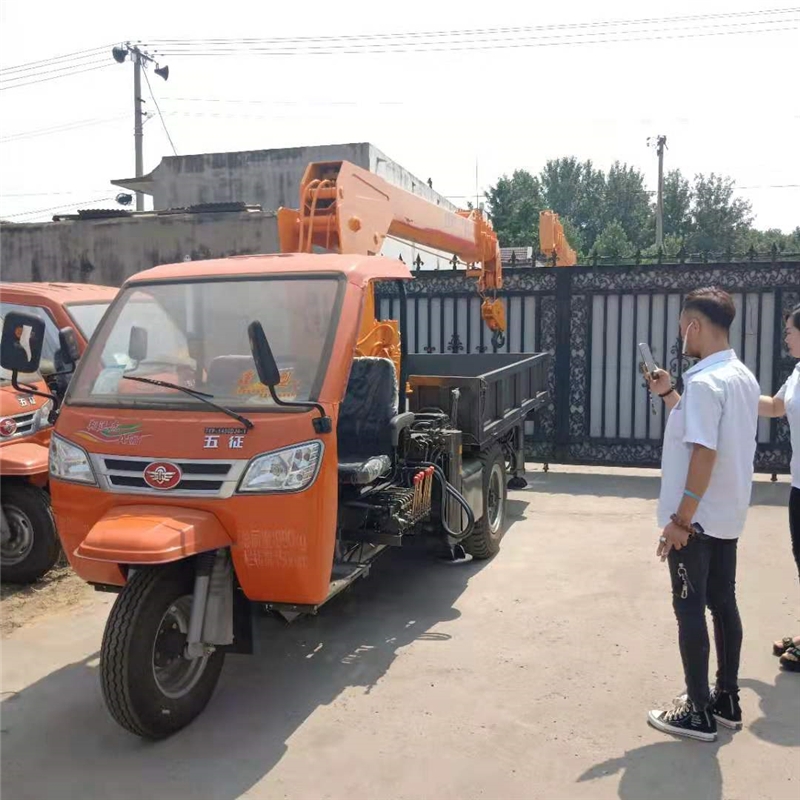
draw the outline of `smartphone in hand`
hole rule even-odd
[[[658,368],[653,357],[650,347],[647,343],[640,343],[638,345],[642,359],[642,368],[645,374],[645,377],[649,379],[654,376]]]

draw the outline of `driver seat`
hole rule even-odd
[[[398,384],[395,366],[391,359],[372,357],[355,357],[353,361],[345,395],[340,408],[337,431],[339,453],[338,458],[338,471],[340,483],[352,485],[368,485],[391,470],[393,449],[395,445],[399,402]]]

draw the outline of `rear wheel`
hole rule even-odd
[[[33,485],[24,483],[4,483],[2,489],[3,528],[0,549],[0,575],[3,581],[21,584],[33,583],[45,574],[58,560],[60,546],[47,492]]]
[[[116,600],[107,623],[102,643],[100,671],[102,689],[110,714],[122,727],[143,738],[162,739],[186,726],[203,711],[215,689],[223,665],[225,653],[218,649],[198,659],[186,659],[184,653],[191,611],[194,573],[186,563],[138,571],[134,574]]]
[[[506,518],[507,489],[505,455],[500,447],[495,447],[480,456],[483,463],[483,513],[481,519],[476,523],[473,531],[464,543],[465,551],[477,559],[487,559],[497,554],[500,548],[500,543],[505,532]]]

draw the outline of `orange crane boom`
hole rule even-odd
[[[314,246],[339,253],[379,254],[386,237],[392,237],[453,254],[468,265],[468,275],[477,278],[477,291],[483,299],[482,315],[497,341],[502,343],[505,324],[503,304],[495,295],[502,285],[502,268],[499,244],[491,224],[480,211],[451,211],[390,183],[371,172],[346,161],[310,163],[300,186],[300,209],[278,209],[278,224],[281,252],[313,252]],[[374,296],[371,291],[366,300],[370,305],[364,315],[358,349],[360,355],[388,355],[399,362],[399,336],[396,323],[375,321]]]
[[[575,251],[569,244],[566,238],[563,227],[557,213],[547,210],[541,212],[539,225],[540,237],[540,252],[550,258],[554,258],[555,266],[575,266],[577,262],[577,255]]]

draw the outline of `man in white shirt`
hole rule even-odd
[[[723,290],[711,288],[697,290],[686,296],[680,320],[684,354],[701,360],[684,374],[685,388],[682,398],[675,390],[667,373],[659,369],[650,382],[651,390],[660,396],[671,410],[665,430],[662,457],[662,482],[657,521],[663,529],[656,554],[668,561],[687,692],[667,711],[651,711],[647,720],[660,731],[710,742],[717,738],[717,723],[737,730],[742,725],[738,694],[738,674],[742,629],[735,593],[737,541],[743,530],[751,497],[760,392],[758,382],[729,346],[729,331],[736,313],[732,298]],[[706,605],[712,612],[718,665],[715,689],[708,690],[709,639],[705,616]]]

